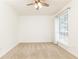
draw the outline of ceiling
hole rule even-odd
[[[35,6],[27,6],[25,5],[34,1],[32,0],[7,0],[7,3],[14,8],[15,8],[15,9],[19,15],[23,16],[28,15],[54,15],[55,14],[60,10],[66,5],[68,5],[66,4],[70,2],[70,0],[42,0],[42,1],[47,3],[51,6],[47,7],[42,7],[41,9],[37,10],[33,7]]]

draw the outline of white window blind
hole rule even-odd
[[[68,35],[68,16],[70,8],[68,8],[62,12],[60,16],[58,16],[59,20],[59,38],[62,39],[66,38]]]

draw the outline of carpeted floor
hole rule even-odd
[[[5,55],[1,58],[0,59],[78,59],[72,55],[60,47],[58,47],[58,46],[51,43],[20,43],[20,44],[15,47],[15,48],[10,51]]]

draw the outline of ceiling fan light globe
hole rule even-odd
[[[35,4],[34,7],[37,8],[38,8],[38,4]]]
[[[42,8],[42,5],[39,1],[38,4],[39,8]]]

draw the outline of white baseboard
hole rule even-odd
[[[78,57],[78,56],[75,52],[71,51],[71,47],[69,47],[61,43],[58,43],[58,47],[59,46],[67,51],[71,54],[76,57]]]
[[[16,43],[12,45],[4,50],[2,50],[0,54],[0,58],[6,54],[18,44],[19,43]]]
[[[48,42],[29,42],[21,41],[18,43],[54,43],[50,41]]]

